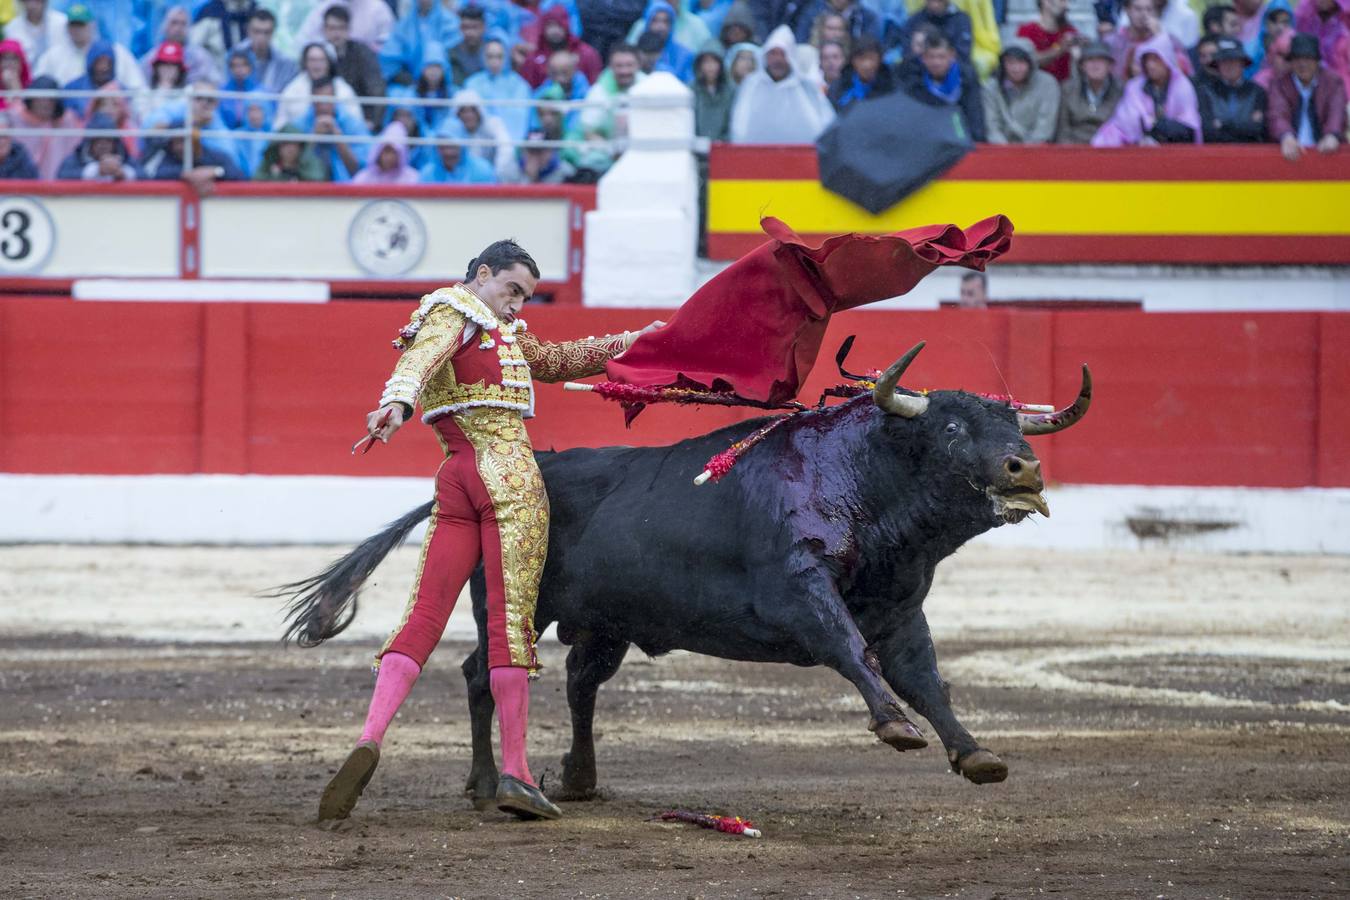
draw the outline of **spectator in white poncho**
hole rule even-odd
[[[739,87],[731,115],[730,138],[733,143],[754,144],[811,144],[834,118],[834,112],[817,77],[800,73],[797,67],[796,43],[790,28],[781,25],[769,35],[761,52],[759,69],[744,78]]]

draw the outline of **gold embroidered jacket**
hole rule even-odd
[[[379,406],[395,402],[423,408],[423,421],[430,422],[445,415],[481,407],[509,409],[528,417],[533,411],[532,377],[548,382],[576,379],[601,373],[607,361],[626,350],[636,335],[631,333],[557,343],[543,342],[529,332],[523,319],[502,325],[477,296],[460,284],[426,295],[403,334],[402,344],[410,340],[385,387]]]

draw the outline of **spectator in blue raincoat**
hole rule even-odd
[[[420,168],[420,182],[431,184],[496,184],[497,180],[492,164],[454,141],[464,131],[455,119],[445,121],[441,131],[437,132],[438,137],[446,138],[446,143],[435,145],[432,158]]]
[[[107,40],[97,40],[90,44],[86,56],[86,67],[85,74],[65,84],[64,89],[70,91],[87,91],[96,90],[114,80],[117,62],[114,45]],[[86,97],[72,97],[65,102],[79,115],[84,116],[90,100]],[[140,77],[140,70],[132,65],[135,74]],[[144,87],[144,81],[139,85],[134,86]],[[128,88],[135,87],[129,84]]]
[[[676,19],[676,11],[673,5],[665,0],[653,0],[646,10],[644,34],[652,35],[661,41],[661,51],[655,62],[654,71],[670,72],[686,84],[692,80],[694,55],[691,49],[683,46],[674,37],[673,32]]]
[[[194,128],[214,132],[230,131],[221,112],[219,100],[212,96],[192,96],[190,110],[187,100],[175,100],[163,104],[149,114],[142,124],[147,129],[168,127],[168,123],[190,118]],[[248,170],[249,156],[242,152],[238,142],[230,137],[213,137],[203,138],[203,144],[209,148],[232,160],[240,170]],[[192,86],[203,91],[213,91],[218,89],[218,84],[208,79],[199,78],[191,82]]]
[[[240,46],[230,53],[227,67],[228,79],[222,87],[222,91],[241,93],[253,93],[259,91],[259,85],[254,75],[254,68],[250,54]],[[230,129],[240,129],[245,123],[245,99],[222,99],[220,109],[222,118]],[[268,103],[267,118],[270,122],[275,104],[268,101],[258,101]]]
[[[89,8],[98,27],[98,32],[103,39],[127,48],[134,48],[139,42],[147,45],[140,50],[149,49],[149,19],[152,5],[150,0],[81,0],[82,4]]]
[[[437,132],[439,136],[450,136],[460,140],[472,140],[479,143],[469,148],[470,152],[481,156],[492,165],[499,181],[509,181],[514,176],[515,162],[515,143],[504,122],[498,117],[487,112],[478,93],[469,89],[462,89],[453,97],[454,111],[453,119],[448,119]]]
[[[489,114],[501,119],[513,140],[521,140],[527,132],[530,108],[523,104],[500,104],[493,101],[523,101],[531,99],[532,91],[525,79],[511,69],[508,60],[506,44],[501,39],[491,38],[484,45],[484,69],[466,80],[463,88],[474,92],[483,100]]]
[[[409,90],[409,95],[424,99],[439,99],[447,101],[443,106],[420,105],[415,108],[421,124],[420,131],[431,135],[450,114],[450,99],[454,94],[449,64],[444,46],[430,42],[426,47],[426,53],[417,71],[415,84],[410,88],[398,88],[400,92]],[[391,89],[390,96],[395,95]]]
[[[322,135],[370,136],[370,132],[359,110],[351,104],[336,101],[333,81],[313,85],[309,105],[295,123],[305,134]],[[313,147],[317,156],[326,164],[335,183],[347,183],[365,165],[369,144],[365,142],[315,143]]]
[[[690,52],[705,45],[712,35],[704,21],[690,9],[692,1],[681,3],[681,8],[676,11],[672,29],[673,39]],[[627,35],[628,42],[634,44],[643,31],[649,30],[648,20],[653,6],[657,3],[669,4],[664,0],[650,0],[641,19],[633,23]]]
[[[270,139],[273,135],[273,115],[275,107],[271,102],[258,98],[251,98],[243,101],[243,117],[241,125],[236,129],[237,135],[236,142],[241,160],[249,165],[243,169],[246,174],[257,171]]]
[[[391,84],[410,85],[416,81],[433,45],[439,49],[443,63],[447,62],[445,55],[447,49],[460,41],[460,28],[458,18],[448,11],[440,0],[416,0],[414,6],[405,17],[397,22],[394,30],[380,51],[380,61],[384,76]]]

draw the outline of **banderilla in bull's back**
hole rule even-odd
[[[798,412],[773,429],[716,486],[696,487],[690,480],[715,454],[765,428],[768,419],[747,421],[665,447],[582,448],[536,454],[552,507],[549,548],[534,621],[540,633],[554,622],[564,645],[574,737],[554,799],[592,798],[597,781],[592,728],[597,688],[616,673],[631,645],[652,656],[679,649],[728,659],[830,667],[855,686],[869,714],[867,728],[896,750],[921,749],[928,741],[899,705],[901,700],[926,720],[943,744],[952,768],[974,783],[1000,782],[1008,776],[1005,764],[966,730],[954,714],[922,607],[939,563],[967,541],[992,528],[1019,523],[1033,513],[1048,515],[1040,464],[1025,438],[1060,431],[1077,423],[1089,409],[1093,383],[1085,365],[1077,400],[1058,412],[1032,413],[967,392],[938,390],[922,394],[900,388],[898,382],[923,345],[919,344],[878,376],[872,389],[830,406]],[[285,638],[311,648],[345,629],[355,616],[359,590],[379,562],[430,514],[431,502],[412,510],[313,577],[276,589],[290,600]],[[480,645],[465,661],[474,752],[465,791],[480,804],[494,797],[498,775],[491,751],[491,702],[485,647]],[[485,588],[480,572],[470,581],[474,612],[483,635]]]

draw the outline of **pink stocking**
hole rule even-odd
[[[502,772],[534,786],[534,781],[529,771],[526,756],[526,740],[529,700],[528,673],[525,668],[506,666],[501,666],[490,669],[490,688],[497,709],[502,753]]]
[[[382,658],[365,725],[360,741],[374,741],[377,745],[382,743],[386,730],[420,674],[421,668],[411,657],[397,652],[386,652]]]

